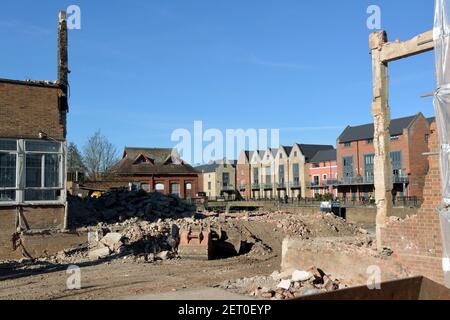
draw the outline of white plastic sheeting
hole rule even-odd
[[[445,278],[446,286],[450,288],[450,37],[450,0],[436,0],[435,13],[435,20],[433,34],[435,48],[436,64],[437,89],[435,93],[434,102],[436,117],[437,128],[439,133],[441,147],[440,152],[440,159],[442,191],[443,203],[439,210],[441,224],[443,247],[444,256],[443,259],[443,267]]]

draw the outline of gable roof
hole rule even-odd
[[[291,146],[281,146],[281,149],[283,149],[288,157],[289,157],[292,151],[293,147]]]
[[[153,160],[156,164],[160,163],[161,164],[165,163],[172,155],[174,149],[168,148],[135,148],[125,147],[123,158],[127,157],[129,159],[136,160],[138,157],[143,156],[148,159]]]
[[[315,156],[311,159],[311,163],[316,163],[328,161],[336,161],[337,159],[337,153],[336,149],[331,149],[327,150],[321,150],[317,152]]]
[[[313,157],[320,151],[325,150],[330,150],[334,149],[334,146],[330,145],[320,145],[302,144],[298,144],[299,147],[302,153],[305,157],[305,162],[310,162]]]
[[[348,126],[339,137],[339,143],[345,143],[362,140],[368,140],[374,138],[374,124],[372,123],[353,127]],[[395,136],[402,135],[404,129],[408,128],[417,117],[418,115],[406,117],[391,120],[390,129],[390,135]]]
[[[156,174],[169,175],[199,174],[192,166],[181,161],[178,163],[171,162],[173,154],[176,158],[178,155],[177,151],[173,152],[174,149],[166,148],[130,148],[126,147],[124,151],[123,158],[114,166],[115,172],[119,175],[152,175]],[[151,162],[136,162],[141,156],[151,160]]]
[[[207,173],[211,173],[215,172],[220,165],[216,163],[210,163],[212,164],[208,164],[195,167],[195,168],[198,172]]]

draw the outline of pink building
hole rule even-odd
[[[308,166],[310,183],[310,196],[314,198],[319,195],[324,195],[328,193],[332,194],[334,197],[338,197],[337,189],[334,185],[338,177],[338,171],[336,149],[327,150],[319,151],[311,160]]]

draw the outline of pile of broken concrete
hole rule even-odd
[[[73,197],[69,199],[70,212],[73,219],[70,223],[75,227],[97,224],[99,222],[121,222],[131,218],[138,217],[144,220],[151,221],[156,221],[159,219],[174,219],[186,217],[192,217],[195,213],[195,206],[182,200],[178,197],[174,195],[166,195],[156,192],[152,193],[148,193],[142,190],[136,191],[130,191],[123,189],[119,189],[103,194],[99,199],[89,198],[82,199],[77,197]]]
[[[237,293],[244,294],[264,299],[283,300],[289,300],[299,298],[304,296],[317,294],[339,290],[342,285],[340,281],[332,277],[314,266],[305,271],[301,270],[296,270],[292,272],[281,272],[275,271],[270,277],[260,276],[249,278],[239,279],[235,281],[227,281],[221,285],[222,288],[233,291]]]

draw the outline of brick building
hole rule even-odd
[[[62,11],[59,16],[58,35],[58,80],[54,82],[44,81],[24,81],[0,79],[0,258],[17,258],[27,254],[20,236],[35,230],[58,230],[67,228],[66,177],[65,159],[66,155],[66,117],[68,110],[68,40],[66,16]]]
[[[115,178],[106,181],[90,182],[86,182],[84,186],[104,189],[117,188],[123,187],[132,190],[142,189],[148,192],[158,192],[177,195],[183,199],[187,199],[195,197],[199,191],[199,173],[191,166],[180,159],[176,150],[168,148],[125,148],[122,159],[115,166]]]
[[[311,189],[310,196],[313,198],[319,195],[332,194],[334,198],[338,196],[337,188],[334,184],[338,177],[338,169],[337,164],[336,149],[331,149],[327,150],[321,150],[313,157],[308,165],[309,170],[309,174],[310,188]]]
[[[424,153],[428,152],[428,142],[430,135],[430,123],[435,120],[425,118],[421,112],[416,115],[392,120],[390,128],[391,139],[390,144],[392,167],[393,171],[392,178],[394,189],[394,196],[402,196],[422,198],[423,194],[424,178],[428,170],[428,161]],[[374,125],[368,124],[360,126],[347,127],[337,140],[338,181],[334,184],[338,189],[339,197],[346,199],[370,199],[374,192]]]

